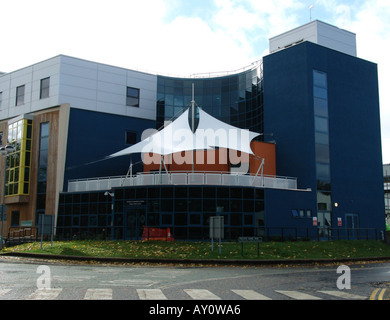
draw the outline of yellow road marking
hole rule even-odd
[[[382,289],[378,297],[378,300],[383,300],[384,293],[386,292],[386,289]]]
[[[370,297],[370,300],[375,300],[376,295],[379,290],[379,288],[378,288],[376,289],[372,292],[372,293]]]

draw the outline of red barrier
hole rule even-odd
[[[170,241],[174,241],[174,239],[171,233],[170,228],[162,229],[161,228],[147,227],[144,226],[143,231],[142,237],[142,241],[147,240],[153,240]]]

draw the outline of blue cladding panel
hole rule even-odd
[[[304,210],[306,215],[307,209],[314,213],[316,208],[316,200],[315,193],[308,191],[294,191],[288,190],[266,189],[265,192],[265,208],[266,214],[265,223],[267,227],[285,227],[283,228],[292,227],[307,228],[312,227],[312,217],[303,217],[295,216],[295,212],[299,212],[300,210]]]
[[[130,156],[124,156],[108,160],[100,161],[111,154],[130,146],[125,144],[126,131],[132,131],[137,133],[137,142],[140,141],[142,133],[145,129],[155,128],[155,121],[141,119],[82,110],[72,108],[70,114],[67,152],[65,174],[65,190],[67,189],[66,182],[70,179],[80,179],[97,177],[125,175],[129,167],[130,161]],[[135,154],[131,156],[133,163],[141,161],[140,154]],[[134,170],[143,168],[139,165]]]
[[[307,66],[308,54],[301,45],[264,57],[264,134],[272,134],[276,144],[276,167],[278,175],[298,177],[298,188],[315,188],[315,179],[313,180],[315,174],[314,123],[312,84],[309,79],[313,72]]]
[[[338,207],[332,210],[332,226],[337,228],[337,218],[341,217],[345,222],[345,215],[351,213],[358,214],[360,228],[384,228],[384,201],[380,125],[377,65],[309,42],[305,42],[285,50],[275,53],[264,58],[264,121],[265,133],[273,133],[276,142],[277,174],[298,177],[298,187],[316,189],[313,80],[313,69],[327,73],[328,87],[330,166],[332,197],[332,201],[338,203]]]

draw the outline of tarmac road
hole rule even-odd
[[[212,300],[217,301],[252,300],[387,300],[390,295],[390,262],[364,262],[345,265],[336,263],[324,265],[296,266],[292,265],[258,266],[192,266],[121,264],[90,264],[26,258],[0,256],[0,300],[34,300],[38,299],[59,300],[153,300],[157,301],[174,300]]]

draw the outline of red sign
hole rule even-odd
[[[339,227],[342,226],[342,218],[340,217],[337,218],[338,225]]]
[[[142,237],[142,241],[149,240],[155,240],[170,241],[174,241],[173,235],[171,233],[170,228],[160,229],[162,228],[145,227],[144,225]]]
[[[317,218],[318,217],[313,217],[313,226],[317,226],[317,220],[318,222]]]

